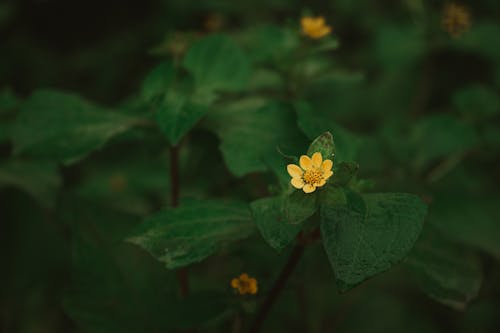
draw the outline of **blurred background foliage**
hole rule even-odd
[[[254,200],[273,192],[267,185],[276,183],[272,174],[276,152],[269,142],[288,142],[294,148],[281,147],[304,153],[307,141],[323,131],[332,130],[341,159],[360,162],[358,190],[401,191],[419,194],[430,206],[421,238],[405,262],[345,294],[339,294],[320,243],[310,247],[270,316],[264,330],[271,332],[497,332],[500,327],[500,191],[500,2],[493,0],[464,1],[458,9],[443,1],[412,0],[390,1],[347,0],[313,1],[148,0],[137,2],[110,1],[4,0],[0,3],[0,198],[2,260],[0,318],[3,332],[166,332],[198,327],[207,332],[239,332],[255,311],[258,297],[241,297],[230,291],[229,280],[244,270],[257,277],[263,295],[269,287],[287,255],[275,253],[257,234],[221,249],[216,256],[190,267],[191,296],[180,302],[175,274],[142,250],[122,241],[142,219],[168,205],[170,198],[168,142],[179,139],[170,127],[153,132],[142,119],[151,117],[140,98],[152,93],[143,82],[154,67],[166,60],[177,64],[192,43],[214,32],[227,34],[243,49],[251,64],[249,84],[246,91],[230,94],[225,102],[216,105],[184,141],[181,156],[181,200],[215,198]],[[306,14],[322,15],[333,28],[333,39],[289,72],[286,53],[298,46],[300,17]],[[280,104],[265,108],[261,97],[277,93],[299,94],[308,104],[296,106],[296,120],[285,117]],[[107,114],[93,137],[74,130],[80,126],[92,126],[97,115]],[[47,151],[53,138],[43,131],[48,126],[53,134],[68,137],[66,144]],[[84,109],[85,121],[56,109]],[[50,127],[62,119],[71,129]],[[265,132],[280,137],[260,137]],[[43,111],[51,106],[55,113]]]

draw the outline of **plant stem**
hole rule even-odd
[[[279,295],[283,289],[288,279],[293,272],[297,265],[304,251],[304,247],[301,243],[297,243],[294,248],[280,274],[266,298],[262,306],[257,314],[250,330],[250,333],[258,333],[269,312],[276,300]]]
[[[171,204],[174,208],[179,206],[180,183],[179,176],[179,146],[170,146],[170,170],[171,192]]]
[[[179,206],[180,187],[179,166],[179,146],[170,146],[170,171],[171,193],[171,204],[174,208]],[[177,278],[179,283],[181,295],[184,299],[189,293],[189,286],[188,273],[187,268],[182,268],[177,271]]]

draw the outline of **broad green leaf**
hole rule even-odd
[[[482,271],[481,264],[478,257],[473,253],[453,243],[441,236],[436,229],[427,227],[425,231],[408,258],[407,264],[411,269],[413,275],[423,290],[432,298],[444,304],[459,310],[464,310],[468,302],[477,297],[482,281]]]
[[[265,25],[252,28],[244,32],[241,38],[244,46],[247,50],[249,56],[253,62],[262,63],[269,63],[281,66],[289,57],[290,53],[299,46],[299,37],[294,30],[272,25]]]
[[[221,35],[212,35],[202,39],[191,46],[186,55],[183,62],[183,66],[193,75],[197,89],[205,91],[237,91],[245,87],[250,75],[250,64],[244,52],[228,37]]]
[[[500,112],[500,100],[497,94],[489,88],[478,85],[472,85],[456,92],[453,96],[452,100],[453,104],[461,113],[474,119],[480,119],[493,117]]]
[[[258,92],[270,90],[281,91],[285,88],[285,83],[283,77],[276,72],[268,69],[260,68],[253,71],[247,88],[248,91],[253,91]]]
[[[425,37],[424,33],[420,27],[416,25],[404,26],[400,25],[398,26],[387,26],[380,29],[376,37],[375,46],[375,54],[378,61],[386,68],[390,70],[398,70],[402,67],[413,65],[421,56],[425,51]]]
[[[270,246],[279,251],[284,248],[293,241],[301,229],[301,224],[291,224],[287,219],[287,217],[284,211],[284,202],[286,199],[282,197],[272,197],[260,199],[251,203],[252,214],[256,224],[263,238]]]
[[[497,38],[500,34],[500,26],[497,21],[490,21],[482,20],[477,22],[472,29],[462,36],[462,38],[453,39],[451,44],[455,47],[466,51],[480,54],[492,61],[497,62],[500,57],[500,48],[497,42]]]
[[[321,191],[319,197],[319,205],[324,205],[330,207],[340,206],[344,206],[348,204],[348,196],[350,199],[350,191],[338,186],[325,186]],[[350,203],[354,200],[349,200]]]
[[[215,109],[207,117],[206,126],[217,134],[221,140],[220,148],[226,163],[230,171],[237,176],[242,176],[251,172],[263,171],[267,169],[266,162],[270,155],[276,155],[277,146],[288,153],[297,155],[304,151],[306,140],[296,127],[294,115],[286,104],[275,102],[268,103],[259,99],[246,99],[233,104]]]
[[[55,202],[56,192],[61,183],[59,173],[56,165],[52,163],[40,161],[11,160],[0,165],[0,187],[13,186],[25,191],[31,195],[45,207],[53,207]]]
[[[291,224],[298,224],[304,221],[315,213],[317,208],[317,192],[313,193],[305,193],[301,190],[294,189],[291,193],[284,198],[283,207],[283,212],[285,216],[286,221]]]
[[[360,147],[362,143],[361,138],[355,135],[338,125],[330,118],[326,115],[321,114],[314,110],[310,104],[306,102],[299,102],[294,104],[295,109],[298,117],[298,127],[311,139],[313,139],[325,132],[329,132],[332,134],[335,145],[335,160],[337,163],[343,161],[355,161],[359,152]]]
[[[142,97],[147,103],[149,108],[155,112],[155,118],[158,125],[171,145],[177,145],[186,134],[205,114],[208,110],[215,97],[212,93],[195,89],[192,78],[188,76],[180,77],[170,62],[165,62],[153,70],[148,76],[143,83],[142,90]]]
[[[326,132],[314,139],[309,148],[306,155],[311,156],[316,152],[320,152],[323,158],[323,160],[328,159],[334,161],[335,147],[332,134],[330,132]]]
[[[387,193],[385,194],[370,194],[363,196],[366,209],[356,203],[352,205],[330,207],[325,205],[321,206],[321,229],[324,247],[334,270],[339,289],[345,291],[373,276],[387,270],[404,258],[414,245],[420,233],[426,213],[426,207],[420,199],[413,195],[401,193]]]
[[[146,101],[151,101],[157,97],[161,97],[167,93],[168,89],[175,78],[175,68],[171,62],[164,62],[152,70],[145,79],[142,85],[141,92],[142,98]]]
[[[328,183],[339,186],[344,186],[348,185],[351,180],[357,173],[359,168],[358,164],[351,162],[341,162],[333,166],[333,174]]]
[[[185,135],[207,112],[212,99],[211,95],[200,95],[193,92],[184,91],[173,88],[168,91],[157,105],[156,110],[156,120],[160,128],[172,145],[177,145]]]
[[[138,154],[136,151],[130,150],[130,156],[114,157],[107,162],[93,163],[83,169],[81,176],[81,183],[74,189],[80,198],[85,198],[90,201],[105,204],[109,207],[122,211],[140,215],[145,215],[149,214],[155,210],[155,205],[151,198],[161,198],[165,203],[168,198],[165,194],[169,192],[168,162],[163,159],[150,153],[142,154]]]
[[[472,148],[478,143],[477,133],[473,127],[449,115],[437,114],[423,119],[416,124],[411,135],[411,139],[415,150],[415,162],[418,168],[422,168],[432,161],[436,159],[452,155],[453,154],[463,153]]]
[[[429,217],[430,222],[438,228],[442,233],[463,244],[469,245],[482,250],[492,255],[497,259],[500,259],[500,225],[498,222],[500,215],[498,212],[498,197],[477,197],[469,195],[453,193],[445,193],[437,196],[431,207]]]
[[[156,258],[165,263],[168,268],[176,268],[201,261],[214,253],[220,246],[248,237],[254,230],[251,221],[249,209],[245,204],[234,202],[222,202],[208,201],[206,202],[194,202],[175,209],[169,209],[147,218],[127,240],[141,247],[149,252]]]
[[[14,124],[11,132],[14,145],[14,153],[59,160],[66,164],[75,162],[83,158],[93,151],[100,148],[110,139],[137,124],[138,119],[111,112],[92,104],[76,95],[49,90],[41,90],[32,94],[30,98],[22,105],[20,113]]]
[[[175,329],[201,326],[219,317],[226,312],[228,308],[226,297],[218,293],[207,292],[191,294],[187,299],[180,299],[177,293],[174,275],[146,253],[135,246],[122,242],[123,236],[137,223],[137,219],[126,214],[120,214],[108,209],[89,204],[81,199],[64,201],[62,218],[69,224],[71,232],[71,264],[72,272],[69,284],[65,289],[62,302],[65,311],[81,329],[91,332],[163,332]]]

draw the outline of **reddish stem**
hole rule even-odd
[[[179,166],[179,146],[170,146],[170,171],[171,193],[171,204],[174,208],[179,206],[180,187]],[[177,278],[179,283],[181,295],[184,299],[189,293],[189,284],[188,273],[187,268],[182,268],[177,271]]]

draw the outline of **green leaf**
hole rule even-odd
[[[480,197],[462,194],[452,193],[444,193],[437,196],[431,207],[429,218],[430,222],[438,228],[441,232],[457,242],[480,249],[490,254],[500,261],[500,226],[498,222],[500,215],[498,212],[498,197]]]
[[[324,205],[330,207],[343,206],[348,204],[348,199],[349,191],[341,187],[337,186],[326,186],[321,190],[319,198],[319,203],[321,206]]]
[[[184,299],[180,299],[176,292],[175,274],[165,269],[160,263],[132,244],[122,242],[124,235],[130,232],[130,228],[138,223],[136,218],[93,205],[79,199],[75,200],[64,201],[62,217],[70,227],[71,235],[71,275],[69,286],[65,287],[62,304],[65,311],[83,331],[94,332],[165,332],[180,328],[194,327],[204,325],[226,313],[228,308],[227,299],[224,294],[209,292],[195,293]]]
[[[332,135],[330,132],[326,132],[314,139],[309,148],[306,155],[311,156],[316,152],[320,152],[323,158],[323,160],[328,159],[334,161],[335,148]]]
[[[23,104],[19,115],[12,127],[12,137],[14,145],[14,153],[54,159],[59,160],[66,164],[75,162],[83,158],[93,151],[100,148],[109,140],[116,135],[124,132],[137,123],[137,119],[111,112],[90,103],[76,95],[49,90],[41,90],[36,92]]]
[[[252,214],[256,224],[263,238],[270,246],[279,251],[283,249],[294,240],[301,229],[301,225],[297,224],[290,224],[284,211],[284,202],[286,199],[282,197],[272,197],[260,199],[251,203]]]
[[[279,66],[288,60],[291,52],[299,46],[299,37],[295,30],[281,27],[283,26],[266,25],[252,28],[245,32],[242,39],[249,56],[253,62],[264,63],[271,63]]]
[[[283,212],[284,212],[286,221],[291,224],[298,224],[304,221],[315,213],[317,208],[316,203],[317,197],[317,193],[305,193],[301,190],[293,190],[293,192],[286,196],[284,200]]]
[[[340,126],[332,119],[325,115],[320,114],[307,102],[301,101],[294,104],[295,109],[298,117],[298,127],[311,139],[313,139],[325,132],[329,132],[332,134],[335,145],[335,160],[337,163],[343,161],[356,161],[362,143],[361,138]]]
[[[476,119],[489,118],[493,117],[500,112],[500,100],[497,94],[489,88],[478,85],[472,85],[460,90],[454,94],[452,100],[455,107],[463,114]]]
[[[457,119],[449,115],[441,114],[425,117],[417,123],[414,127],[411,138],[415,151],[415,162],[418,168],[424,167],[429,163],[436,159],[452,155],[453,154],[462,153],[474,147],[478,142],[477,134],[474,128],[468,124]]]
[[[156,120],[160,128],[172,145],[177,145],[186,134],[206,113],[212,100],[212,96],[208,95],[201,95],[194,92],[183,91],[175,88],[169,90],[157,106]]]
[[[150,217],[126,240],[140,246],[152,254],[156,258],[165,263],[167,267],[172,269],[201,261],[214,253],[220,246],[248,237],[254,230],[249,211],[245,204],[239,203],[207,201],[208,202],[194,202],[178,208],[164,211]]]
[[[332,185],[343,186],[348,185],[352,178],[357,174],[359,167],[358,163],[348,162],[341,162],[334,166],[333,171],[333,175],[329,181]]]
[[[171,62],[164,62],[152,70],[148,75],[143,82],[141,89],[141,94],[142,98],[146,101],[151,101],[157,97],[161,97],[167,93],[169,87],[175,78],[175,68]]]
[[[286,104],[275,102],[268,103],[260,99],[245,99],[233,104],[215,109],[207,117],[206,126],[217,134],[221,140],[220,148],[227,166],[231,172],[237,176],[242,176],[251,172],[267,170],[266,162],[269,157],[277,154],[276,150],[277,146],[288,153],[296,155],[305,150],[307,140],[301,135],[296,126],[294,115]]]
[[[201,40],[192,45],[184,58],[183,65],[194,77],[197,89],[205,91],[237,91],[242,89],[246,85],[250,75],[250,64],[244,52],[228,37],[221,35],[212,35]]]
[[[370,194],[363,196],[366,210],[358,203],[351,205],[352,200],[348,199],[348,205],[340,207],[336,206],[332,207],[324,205],[321,208],[321,229],[324,246],[335,273],[337,282],[340,290],[345,291],[373,276],[387,270],[403,259],[412,248],[420,233],[426,213],[426,207],[417,196],[401,193],[388,193],[386,194]]]
[[[400,25],[396,26],[391,26],[381,27],[376,38],[375,44],[375,55],[380,64],[389,70],[399,70],[403,67],[408,67],[412,65],[421,57],[425,50],[425,44],[424,33],[418,25],[412,25],[406,26]]]
[[[41,203],[44,207],[53,207],[55,202],[56,192],[61,183],[61,181],[56,164],[42,161],[11,160],[3,164],[0,164],[0,187],[13,186],[25,191],[31,195]]]
[[[464,310],[467,304],[478,295],[482,280],[482,268],[478,257],[473,253],[451,242],[445,238],[434,228],[427,227],[421,238],[410,255],[407,264],[411,269],[415,278],[423,290],[432,298],[444,304],[452,307],[458,310]]]
[[[150,214],[155,211],[156,199],[160,199],[163,203],[169,198],[164,194],[169,192],[168,162],[164,157],[150,152],[139,153],[129,146],[127,150],[128,154],[114,155],[106,162],[100,161],[86,165],[81,175],[81,183],[74,189],[79,197],[94,202],[104,204],[117,210],[144,216]]]
[[[148,76],[143,83],[142,90],[142,96],[149,106],[155,113],[155,119],[159,127],[166,137],[170,144],[175,145],[179,143],[189,130],[193,128],[198,121],[205,115],[216,96],[209,92],[195,89],[192,78],[188,76],[176,77],[175,67],[169,62],[165,62],[153,70]]]
[[[494,62],[497,62],[500,57],[500,48],[496,42],[497,38],[500,33],[500,26],[497,21],[492,21],[482,20],[473,25],[475,26],[460,38],[452,39],[452,45],[462,50],[479,54],[489,59]]]

